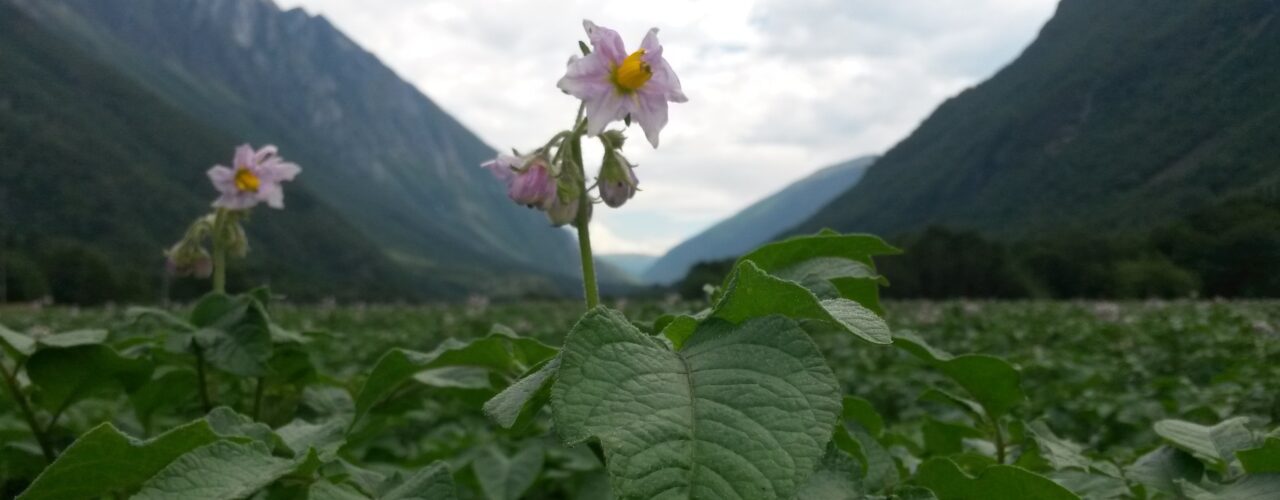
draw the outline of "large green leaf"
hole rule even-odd
[[[1163,446],[1142,456],[1126,468],[1126,476],[1144,486],[1150,491],[1157,491],[1172,495],[1179,495],[1181,491],[1179,484],[1186,481],[1198,483],[1204,475],[1204,464],[1189,454],[1179,449],[1167,446]]]
[[[1250,474],[1271,473],[1280,473],[1280,438],[1268,437],[1260,447],[1241,450],[1236,453],[1245,471]]]
[[[284,441],[267,425],[253,420],[247,416],[243,415],[228,407],[223,406],[215,408],[206,415],[205,419],[214,432],[223,437],[242,437],[257,441],[273,450],[281,447]]]
[[[863,234],[838,234],[831,232],[824,232],[815,235],[799,236],[764,245],[738,259],[738,265],[745,261],[752,261],[763,270],[771,273],[818,257],[835,257],[853,260],[869,265],[873,265],[871,257],[877,255],[894,255],[902,252],[875,236]]]
[[[862,488],[868,492],[877,492],[898,483],[900,479],[898,470],[893,458],[880,442],[875,439],[866,429],[856,422],[848,422],[842,426],[837,426],[833,438],[835,446],[857,459],[860,463],[859,472],[862,479]]]
[[[426,353],[397,348],[389,351],[380,358],[355,398],[356,408],[355,421],[359,421],[371,409],[418,373],[435,368],[460,366],[487,368],[503,374],[519,373],[525,364],[536,364],[554,355],[555,350],[533,339],[515,337],[495,332],[485,337],[465,342],[450,338],[441,343],[436,349]]]
[[[927,461],[917,470],[916,479],[920,484],[928,488],[941,500],[1035,499],[1040,500],[1080,500],[1078,496],[1048,478],[1014,466],[997,465],[986,468],[976,477],[972,477],[962,471],[956,463],[947,458],[935,458]]]
[[[1245,476],[1234,482],[1225,485],[1213,484],[1198,484],[1183,483],[1184,495],[1191,500],[1273,500],[1277,498],[1280,491],[1280,474],[1255,474]]]
[[[455,484],[448,466],[441,462],[435,462],[419,470],[412,475],[395,485],[379,496],[379,500],[453,500],[457,498],[457,493]]]
[[[998,418],[1026,400],[1020,384],[1021,376],[1018,370],[1002,359],[993,356],[978,354],[968,354],[956,356],[931,346],[922,339],[910,333],[903,332],[894,335],[894,344],[936,367],[963,388],[983,407],[989,417]]]
[[[139,492],[131,498],[138,500],[182,499],[187,500],[216,500],[245,498],[299,467],[300,460],[274,457],[266,446],[256,441],[245,444],[228,441],[216,441],[185,454],[175,460],[144,483]]]
[[[101,390],[115,386],[131,391],[140,387],[149,381],[153,364],[146,360],[124,357],[108,346],[100,343],[84,343],[66,347],[38,349],[27,361],[26,372],[32,383],[39,389],[37,401],[46,408],[58,411],[83,398],[93,395]]]
[[[1248,419],[1243,417],[1229,419],[1212,426],[1206,426],[1178,420],[1163,420],[1155,423],[1154,428],[1155,432],[1175,446],[1190,453],[1212,465],[1221,472],[1225,472],[1230,463],[1235,459],[1235,453],[1240,450],[1254,447],[1259,444],[1252,433],[1245,425]]]
[[[560,366],[560,357],[558,356],[546,361],[536,367],[532,372],[511,385],[484,404],[483,411],[491,419],[507,430],[518,426],[531,420],[550,398],[551,384]]]
[[[535,443],[523,447],[510,458],[495,446],[488,447],[471,463],[485,497],[490,500],[519,500],[527,489],[534,484],[542,470],[545,457],[545,452],[540,444]]]
[[[1059,484],[1087,500],[1101,500],[1106,499],[1129,498],[1132,492],[1124,480],[1120,478],[1076,469],[1050,471],[1044,474]]]
[[[0,346],[12,357],[16,359],[22,359],[30,355],[35,352],[36,346],[35,340],[24,334],[9,329],[3,325],[0,325]]]
[[[1059,437],[1043,421],[1036,421],[1027,426],[1026,430],[1030,446],[1021,454],[1018,465],[1037,470],[1037,467],[1027,465],[1033,462],[1043,463],[1046,468],[1058,470],[1072,468],[1086,471],[1090,468],[1092,461],[1083,454],[1084,446]]]
[[[19,498],[25,500],[84,498],[94,498],[136,490],[142,483],[180,456],[195,449],[218,440],[218,436],[204,420],[198,420],[167,432],[150,440],[140,441],[123,434],[109,423],[101,424],[82,435],[47,468],[41,474]]]
[[[769,272],[775,276],[796,282],[807,288],[821,298],[836,298],[840,297],[852,300],[880,315],[885,314],[878,298],[880,285],[887,284],[887,280],[878,274],[872,266],[860,261],[838,257],[817,257]]]
[[[150,380],[136,391],[129,395],[130,401],[139,420],[146,425],[150,423],[152,415],[165,408],[177,408],[195,401],[198,385],[196,373],[189,368],[168,366],[157,369]]]
[[[858,423],[864,428],[873,436],[879,436],[884,428],[884,420],[869,400],[855,396],[844,396],[842,404],[842,418],[847,421],[852,421]]]
[[[349,424],[349,419],[344,416],[339,416],[317,423],[312,423],[297,419],[275,430],[285,446],[294,452],[295,456],[305,455],[310,448],[317,453],[319,459],[326,462],[335,458],[337,453],[345,443],[345,431]]]
[[[892,342],[890,331],[885,321],[873,312],[853,301],[842,298],[821,300],[810,291],[797,283],[772,276],[750,261],[742,261],[736,268],[722,298],[715,306],[712,316],[737,324],[749,319],[778,314],[794,319],[810,319],[828,322],[872,343],[887,344]]]
[[[260,296],[253,293],[235,296],[218,293],[212,293],[203,297],[192,310],[190,323],[198,329],[193,336],[203,351],[204,358],[212,366],[231,374],[247,377],[265,376],[269,371],[268,362],[273,355],[272,324],[264,306],[260,301]],[[175,336],[181,338],[186,334]]]
[[[370,498],[351,486],[336,484],[322,480],[313,483],[309,489],[307,499],[310,500],[368,500]]]
[[[202,342],[205,359],[210,365],[228,373],[245,377],[256,377],[268,374],[268,363],[273,353],[273,347],[268,325],[255,322],[244,322],[221,329],[208,329],[195,337]]]
[[[186,320],[178,317],[167,310],[158,308],[142,307],[129,307],[125,313],[126,317],[132,322],[137,322],[146,319],[150,319],[180,331],[194,331],[196,328]]]
[[[715,320],[706,323],[675,353],[662,342],[637,330],[620,313],[598,307],[585,315],[567,336],[558,379],[552,390],[552,410],[557,428],[566,443],[575,444],[597,436],[604,447],[615,494],[621,498],[788,498],[798,490],[823,457],[841,408],[839,386],[814,343],[793,320],[777,316],[746,321],[738,326]]]
[[[95,329],[86,329],[58,333],[51,335],[36,337],[38,348],[66,348],[79,346],[100,344],[106,341],[108,334],[107,330]]]
[[[848,454],[832,445],[817,470],[800,489],[793,498],[797,500],[858,500],[865,497],[857,478],[861,475],[860,465]]]

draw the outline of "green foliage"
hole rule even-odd
[[[951,460],[943,458],[936,458],[923,463],[917,473],[917,478],[920,483],[932,490],[939,500],[979,500],[991,498],[1018,498],[1052,500],[1077,500],[1081,498],[1049,479],[1019,468],[1011,466],[998,465],[987,468],[976,477],[971,477],[962,471],[956,463]]]
[[[740,323],[749,318],[778,314],[797,319],[809,319],[827,322],[871,343],[886,344],[891,342],[889,330],[882,319],[874,313],[851,300],[840,298],[821,300],[806,288],[792,281],[774,277],[764,272],[751,261],[747,260],[737,266],[737,270],[726,287],[721,299],[715,306],[713,316],[734,323]]]
[[[52,464],[44,471],[20,497],[25,500],[98,497],[114,493],[131,492],[178,457],[202,446],[217,441],[218,437],[206,421],[198,420],[167,432],[147,441],[139,441],[122,433],[109,423],[104,423],[83,434]]]
[[[1263,498],[1275,484],[1280,415],[1274,393],[1277,311],[1273,303],[884,303],[885,319],[859,301],[877,298],[864,288],[838,286],[844,279],[878,288],[882,281],[865,239],[820,234],[757,253],[773,271],[744,258],[713,303],[625,303],[580,314],[580,306],[548,303],[448,306],[299,307],[276,303],[265,288],[238,295],[210,294],[188,309],[31,309],[8,315],[0,336],[10,400],[29,402],[29,413],[12,404],[0,408],[0,435],[10,440],[0,463],[6,491],[32,498],[125,496],[203,498],[234,497],[348,499],[403,498],[846,498],[949,499],[984,498]],[[845,331],[860,324],[834,304],[844,304],[879,327],[897,350]],[[41,471],[38,450],[47,443],[56,459]],[[216,409],[201,410],[200,386]]]
[[[720,322],[706,323],[676,352],[630,325],[619,313],[606,310],[590,311],[567,336],[558,380],[552,391],[552,409],[559,433],[571,445],[596,436],[605,448],[615,493],[622,498],[649,498],[661,495],[684,497],[788,498],[795,493],[821,459],[839,408],[839,389],[820,352],[794,322],[777,316],[747,321],[736,327]]]
[[[292,471],[300,465],[298,461],[271,456],[268,448],[258,441],[245,444],[224,441],[216,441],[181,455],[145,482],[133,498],[150,500],[155,499],[182,498],[197,500],[211,500],[246,497]]]

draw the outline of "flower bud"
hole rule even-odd
[[[621,206],[635,194],[638,184],[638,179],[632,170],[636,167],[616,151],[610,150],[605,152],[605,157],[597,181],[600,197],[609,207],[616,208]]]
[[[193,244],[187,241],[181,241],[164,253],[166,257],[165,266],[168,273],[177,277],[193,276],[202,279],[206,279],[212,274],[213,264],[212,259],[206,250],[197,244]]]
[[[579,208],[579,200],[577,197],[567,200],[563,200],[557,195],[552,204],[548,207],[546,211],[548,218],[553,226],[559,227],[568,224],[575,223]]]
[[[556,195],[558,173],[549,163],[545,154],[538,153],[523,157],[502,155],[482,166],[507,183],[509,197],[518,204],[544,210],[551,205]]]

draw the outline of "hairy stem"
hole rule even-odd
[[[208,391],[205,361],[202,348],[197,341],[193,339],[192,342],[193,351],[196,358],[196,369],[198,381],[198,390],[203,412],[206,414],[211,411],[212,406]]]
[[[581,145],[581,126],[575,126],[574,132],[569,140],[574,162],[576,166],[581,194],[578,200],[579,205],[575,223],[577,229],[581,262],[583,273],[584,288],[586,304],[588,310],[592,309],[599,305],[599,295],[595,273],[593,255],[590,238],[589,224],[591,212],[591,200],[587,190],[585,171],[583,164]]]
[[[260,421],[261,408],[264,394],[265,384],[265,377],[259,376],[256,380],[256,384],[252,409],[251,416],[254,421]]]
[[[55,453],[46,433],[39,424],[27,398],[22,393],[16,378],[17,365],[12,373],[0,366],[0,371],[4,377],[9,394],[18,406],[37,442],[47,462],[52,463],[56,457]]]
[[[226,273],[226,244],[223,237],[228,217],[227,210],[219,208],[216,213],[212,236],[214,265],[213,274],[213,291],[217,293],[225,293]]]

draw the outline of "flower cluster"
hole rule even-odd
[[[283,191],[281,183],[292,180],[302,171],[299,166],[280,157],[276,146],[268,145],[256,150],[246,143],[236,148],[231,167],[217,165],[208,170],[207,175],[219,195],[212,204],[214,212],[197,218],[189,227],[181,240],[165,251],[167,271],[174,276],[189,276],[207,278],[214,273],[215,260],[205,248],[205,240],[212,240],[216,253],[229,254],[242,257],[248,252],[248,240],[240,220],[247,216],[248,210],[262,202],[273,208],[283,209]]]
[[[545,212],[552,224],[557,226],[589,220],[592,205],[591,188],[597,189],[599,200],[614,208],[620,207],[636,194],[639,184],[634,165],[621,152],[625,139],[621,130],[605,130],[611,124],[622,120],[628,127],[633,120],[640,126],[651,145],[657,149],[661,131],[668,122],[668,102],[681,103],[687,101],[677,77],[663,56],[663,49],[657,38],[657,28],[651,29],[643,39],[638,50],[628,53],[618,33],[585,20],[584,25],[591,49],[582,44],[584,55],[570,58],[566,72],[556,85],[564,92],[581,100],[579,115],[572,129],[558,133],[544,146],[528,154],[501,155],[481,165],[506,184],[508,196],[517,203]],[[593,186],[587,186],[579,139],[584,135],[599,139],[604,148],[604,156]]]

